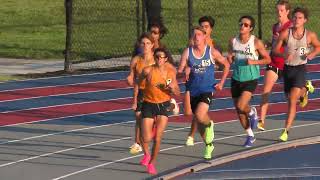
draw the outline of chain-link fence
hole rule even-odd
[[[93,1],[85,0],[65,0],[72,1],[72,16],[72,20],[69,28],[71,28],[70,45],[67,51],[70,56],[66,59],[73,63],[96,60],[100,60],[98,64],[108,65],[109,66],[128,65],[130,55],[138,35],[145,30],[146,22],[144,4],[146,0],[97,0]],[[251,15],[257,20],[257,24],[254,34],[266,41],[271,39],[271,30],[272,24],[276,22],[276,18],[275,5],[278,0],[251,0],[247,1],[229,0],[218,1],[214,0],[161,0],[162,11],[161,13],[166,27],[168,28],[169,32],[162,40],[173,54],[180,54],[185,47],[188,41],[189,30],[192,25],[196,25],[199,17],[206,15],[211,15],[216,21],[213,33],[213,39],[221,46],[224,51],[227,49],[227,41],[238,32],[238,19],[243,15]],[[292,7],[300,6],[309,8],[310,14],[310,18],[306,28],[320,33],[320,25],[317,18],[320,17],[320,4],[319,0],[310,0],[306,1],[296,0],[290,0]],[[90,62],[83,66],[89,66],[86,68],[100,66]],[[126,58],[116,58],[118,57],[128,57]]]

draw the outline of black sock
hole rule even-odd
[[[305,86],[307,92],[308,90],[309,92],[309,87]]]
[[[207,127],[211,127],[211,123],[210,121],[208,125],[205,126]]]

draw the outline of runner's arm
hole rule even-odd
[[[224,66],[223,73],[223,74],[220,81],[216,86],[216,88],[217,90],[221,90],[223,88],[225,81],[227,78],[229,72],[230,66],[230,65],[226,58],[224,56],[223,57],[219,51],[213,48],[211,48],[211,53],[215,61],[219,63]]]
[[[260,57],[261,57],[263,58],[257,61],[257,60],[248,59],[247,63],[249,64],[247,65],[259,65],[268,64],[272,61],[271,60],[269,53],[266,50],[265,46],[261,40],[256,38],[255,41],[255,47],[258,52]]]
[[[230,65],[231,64],[232,64],[234,60],[233,45],[233,38],[229,40],[228,46],[228,50],[227,59]]]
[[[173,77],[171,82],[168,86],[168,87],[173,95],[178,96],[180,96],[180,90],[176,77],[176,72],[172,71],[173,76],[171,77]]]
[[[137,59],[136,56],[132,58],[130,64],[130,70],[129,74],[126,79],[127,79],[127,82],[129,86],[134,86],[135,73],[133,72],[135,72],[135,68],[137,63]]]
[[[288,52],[286,52],[282,53],[281,51],[281,47],[286,43],[289,31],[290,30],[286,30],[281,32],[278,39],[277,40],[276,44],[273,48],[272,50],[272,54],[276,56],[285,58],[286,60],[288,57]]]
[[[312,50],[309,54],[308,52],[307,59],[310,60],[311,60],[315,58],[320,52],[320,43],[316,33],[308,31],[310,32],[311,43],[310,41],[310,43],[313,47],[314,48],[313,51]]]

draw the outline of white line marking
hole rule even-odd
[[[42,78],[30,79],[17,80],[9,81],[10,82],[16,82],[31,81],[44,80],[55,79],[64,78],[73,77],[88,76],[86,77],[97,75],[108,74],[112,74],[125,72],[127,73],[130,71],[114,71],[112,72],[104,72],[96,73],[88,74],[90,73],[84,74],[68,75],[57,76],[53,77],[46,77]],[[0,82],[1,83],[8,83],[6,82]],[[126,80],[124,79],[118,79],[121,80]]]
[[[51,86],[44,86],[28,88],[12,89],[8,90],[4,90],[0,91],[0,93],[3,92],[10,92],[14,93],[15,91],[37,89],[42,89],[54,87],[64,87],[77,85],[81,85],[97,83],[102,82],[118,81],[122,81],[123,79],[119,80],[108,80],[92,82],[77,83],[61,85]],[[4,100],[0,101],[1,102],[5,102],[21,100],[33,99],[45,97],[51,97],[62,95],[68,95],[86,93],[90,93],[106,91],[122,89],[132,89],[132,87],[128,86],[127,87],[110,89],[106,90],[88,91],[73,93],[60,94],[44,96],[40,96],[27,98],[21,98],[9,100]],[[283,84],[282,82],[278,82],[274,84]],[[180,82],[177,84],[184,84],[184,82]],[[257,85],[263,85],[263,83],[259,84]],[[314,80],[320,80],[318,79],[311,79]],[[320,71],[313,71],[316,72],[320,72]],[[231,78],[227,78],[227,80],[229,79]],[[262,75],[261,77],[263,77]],[[217,80],[219,80],[218,78]]]
[[[66,118],[70,118],[83,116],[99,114],[108,113],[123,111],[128,110],[133,110],[130,108],[126,108],[128,109],[120,109],[109,111],[96,112],[96,113],[81,114],[69,116],[60,117],[48,119],[41,120],[35,121],[26,122],[13,124],[6,125],[0,126],[0,128],[5,127],[11,127],[21,125],[36,123],[40,122],[44,122],[54,120],[60,120]]]
[[[46,119],[35,121],[26,122],[13,124],[6,125],[0,126],[0,128],[5,127],[11,127],[21,125],[30,124],[40,122],[44,122],[53,120],[57,120],[67,118],[77,117],[90,115],[106,113],[118,112],[119,111],[131,110],[131,108],[123,108],[125,109],[120,109],[109,111],[97,112],[95,113],[81,114],[69,116],[60,117],[48,119]],[[213,112],[221,110],[234,109],[234,107],[229,107],[231,108],[227,108],[211,110],[208,112]],[[25,111],[23,110],[18,110],[16,111],[7,111],[7,113],[10,112],[14,112]],[[277,102],[275,103],[268,103],[272,105],[273,104],[284,103],[286,102]],[[42,109],[40,108],[32,108],[30,109],[25,109],[25,110]],[[320,98],[315,98],[311,99],[308,100],[316,100],[320,99]],[[63,105],[59,105],[57,106],[53,106],[51,107],[56,107],[61,106]],[[178,115],[177,116],[183,115],[182,113]],[[179,104],[183,103],[181,102],[177,103]],[[122,98],[117,98],[120,99],[124,99]],[[95,102],[97,101],[92,101]],[[257,106],[259,105],[254,105]],[[52,106],[47,106],[50,107]],[[229,98],[231,98],[230,96]],[[223,99],[222,97],[221,99]],[[227,99],[226,97],[225,99]],[[98,100],[97,102],[99,102]],[[46,106],[45,108],[47,108]]]
[[[52,179],[53,180],[58,180],[66,178],[77,174],[92,170],[97,168],[102,167],[127,160],[142,156],[142,154],[138,155],[137,155],[124,158],[116,160],[106,163],[101,164],[77,171]],[[221,140],[228,139],[241,136],[248,135],[246,134],[237,134],[239,135],[230,136],[222,138],[218,138],[214,141],[219,141]],[[168,148],[166,148],[159,151],[162,152],[180,148],[185,147],[185,145],[178,145],[180,146],[176,146]],[[320,123],[320,122],[316,122],[318,123],[313,123],[302,125],[292,126],[292,128],[296,128],[308,126],[319,125]],[[282,130],[284,128],[279,128],[270,130],[267,131],[263,131],[255,133],[256,134],[264,133],[274,131]],[[204,142],[198,142],[194,144],[201,144]]]
[[[47,134],[35,136],[33,136],[21,139],[12,140],[0,143],[0,145],[2,145],[6,144],[19,142],[24,141],[36,139],[50,136],[57,135],[65,134],[75,132],[87,130],[99,128],[103,127],[107,127],[112,126],[124,124],[134,123],[136,121],[126,121],[124,122],[108,124],[97,126],[93,126],[85,128],[75,129],[70,130],[61,132]]]
[[[53,97],[65,96],[70,95],[75,95],[79,94],[92,93],[105,92],[121,90],[132,89],[132,88],[125,87],[123,88],[110,89],[104,90],[86,91],[80,92],[67,93],[63,94],[62,92],[62,94],[58,94],[45,96],[40,96],[24,98],[20,98],[7,100],[0,100],[0,104],[2,102],[10,102],[24,100],[38,99],[42,98]]]
[[[11,92],[27,90],[33,90],[44,89],[56,87],[66,87],[71,86],[84,85],[88,85],[92,84],[108,82],[117,81],[122,81],[120,80],[104,80],[100,81],[94,81],[86,82],[76,83],[66,84],[58,85],[42,86],[33,87],[23,88],[16,89],[4,90],[0,90],[0,93],[5,92]]]
[[[133,137],[122,137],[124,138],[115,139],[101,142],[90,144],[84,145],[77,147],[65,149],[49,153],[41,154],[43,155],[34,156],[16,161],[8,163],[2,164],[1,163],[0,168],[19,163],[35,159],[65,152],[87,147],[104,144],[108,143],[113,142],[130,139]],[[242,136],[247,134],[237,134],[239,135],[230,136],[222,138],[217,138],[216,141],[233,138],[233,137],[237,137]],[[177,131],[190,128],[189,126],[187,127],[177,128],[164,131],[166,132]],[[307,126],[320,124],[320,122],[316,123],[314,123],[296,126],[294,126],[291,128],[302,127]],[[161,150],[161,152],[173,149],[176,149],[185,146],[179,145],[181,146],[176,146],[168,148]],[[268,130],[266,131],[256,132],[256,134],[264,133],[274,131],[283,129],[284,128],[279,128],[277,129]],[[120,161],[118,160],[115,161],[110,162],[100,165],[103,166],[104,166],[115,163]],[[233,122],[237,120],[231,120],[229,121],[217,123],[215,124],[220,124]],[[201,144],[204,142],[197,142],[194,144]],[[271,116],[275,116],[279,114],[273,114],[275,115],[271,115]],[[98,167],[94,165],[93,169]],[[87,171],[91,169],[91,168],[84,170]],[[127,158],[129,158],[129,159],[133,158],[132,156]],[[136,156],[133,157],[135,157],[142,156],[140,155]],[[309,111],[304,111],[307,112],[311,112]],[[123,160],[122,158],[121,161]]]
[[[24,111],[28,110],[43,109],[56,107],[72,105],[86,104],[91,103],[101,102],[105,102],[117,100],[123,100],[132,98],[131,96],[129,97],[116,98],[112,99],[102,100],[88,101],[76,103],[62,104],[50,106],[41,107],[24,109],[18,110],[6,111],[0,112],[0,114],[4,113],[8,113]],[[227,99],[232,97],[226,97],[224,98],[217,98],[213,100],[223,99]],[[284,93],[282,92],[273,92],[276,93]],[[253,94],[256,95],[262,95],[260,94]],[[320,79],[313,79],[316,80],[320,80]],[[314,89],[318,89],[320,88],[316,88]],[[283,83],[278,83],[281,84]]]
[[[320,167],[299,167],[295,168],[272,168],[256,169],[246,169],[248,168],[240,169],[236,169],[224,170],[208,171],[194,172],[196,173],[200,173],[198,174],[205,173],[212,173],[229,172],[240,172],[257,171],[267,171],[284,170],[298,170],[315,169],[320,169]]]
[[[113,142],[130,139],[133,137],[123,137],[123,138],[108,140],[109,141],[104,141],[91,144],[84,145],[72,148],[69,148],[53,152],[49,153],[42,154],[37,156],[34,156],[27,158],[16,161],[10,162],[11,163],[0,164],[0,168],[15,164],[22,162],[23,162],[39,158],[48,156],[65,152],[87,147],[99,145],[108,143]],[[177,128],[164,131],[166,132],[177,131],[189,128],[187,127],[183,127],[181,128]]]
[[[63,104],[49,106],[32,108],[22,109],[17,110],[7,111],[0,112],[0,114],[4,114],[9,113],[25,111],[34,110],[38,110],[50,108],[53,108],[65,106],[77,105],[86,104],[101,102],[106,102],[118,100],[125,100],[133,97],[123,97],[121,98],[117,98],[105,100],[102,100],[88,101],[75,103]]]

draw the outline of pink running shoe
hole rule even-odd
[[[157,174],[157,171],[154,165],[150,163],[150,164],[147,165],[147,171],[148,173],[153,175]]]
[[[143,158],[141,159],[140,164],[144,166],[148,166],[149,162],[151,158],[150,154],[144,154]]]

